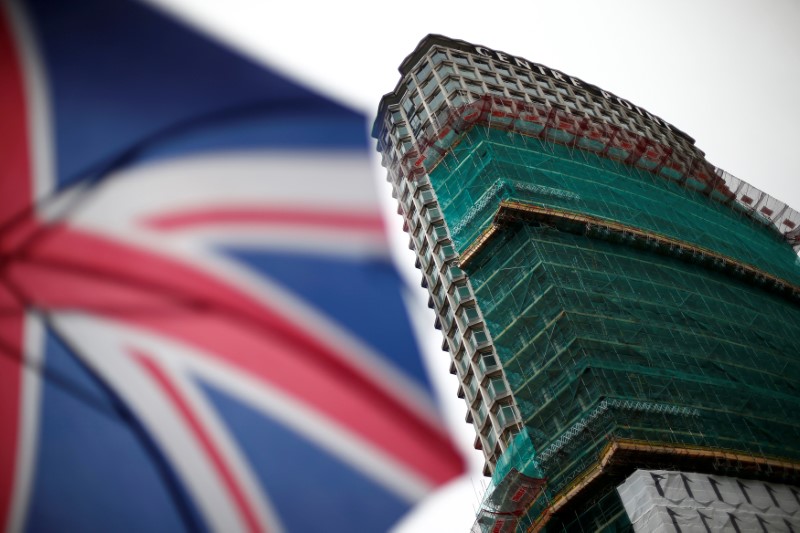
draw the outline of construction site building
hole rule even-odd
[[[667,531],[710,530],[800,531],[800,268],[796,251],[800,240],[800,213],[708,162],[689,135],[635,104],[573,76],[508,53],[431,34],[401,63],[399,85],[382,99],[373,130],[433,308],[468,411],[491,483],[475,522],[474,531]]]

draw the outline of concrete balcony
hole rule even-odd
[[[469,360],[466,355],[462,353],[460,357],[455,358],[454,361],[455,366],[459,373],[460,377],[466,376],[470,368],[469,364]]]
[[[444,265],[449,261],[455,259],[457,255],[452,245],[449,244],[439,245],[436,254],[439,260],[440,264]]]
[[[499,366],[494,355],[490,353],[479,356],[478,361],[479,378],[482,380],[490,374],[499,370]]]
[[[466,303],[472,303],[474,300],[470,290],[468,286],[464,285],[456,285],[451,296],[452,304],[452,308],[457,309],[462,305]]]
[[[449,266],[446,270],[444,274],[445,279],[449,286],[455,282],[464,278],[465,274],[460,268],[453,266]]]
[[[434,242],[441,242],[447,240],[448,236],[446,228],[442,225],[431,225],[429,228],[429,234]]]
[[[487,393],[487,397],[490,403],[492,403],[498,399],[502,397],[507,396],[510,392],[507,387],[504,380],[500,377],[495,378],[491,379],[486,389]]]
[[[496,411],[496,419],[498,428],[498,432],[502,432],[506,428],[510,426],[516,426],[519,421],[512,405],[503,405]]]
[[[468,382],[464,384],[464,392],[467,399],[469,403],[473,402],[476,396],[478,391],[478,387],[476,382],[474,379],[470,378]]]
[[[442,216],[441,211],[437,208],[429,208],[425,210],[425,213],[422,218],[426,222],[425,227],[429,226],[434,223],[442,220]]]
[[[488,409],[484,403],[480,402],[477,409],[475,411],[474,421],[477,428],[481,429],[484,425],[488,417]]]
[[[457,318],[459,325],[461,330],[466,331],[469,327],[474,325],[480,322],[480,316],[478,312],[476,307],[462,307],[459,312]]]
[[[468,336],[467,343],[470,349],[470,353],[475,353],[484,348],[488,347],[490,343],[487,332],[481,327],[471,328],[471,335]]]
[[[436,198],[434,193],[432,189],[418,189],[417,196],[418,201],[421,206],[434,205],[436,202]]]

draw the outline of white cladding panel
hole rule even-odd
[[[637,470],[617,489],[636,533],[687,533],[730,532],[735,533],[800,532],[800,487],[727,477],[686,472]]]

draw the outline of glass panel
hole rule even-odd
[[[463,355],[459,358],[455,359],[455,364],[461,376],[465,376],[467,373],[469,367],[469,363],[467,358]]]
[[[440,308],[443,303],[446,296],[446,293],[443,286],[440,283],[435,291],[435,293],[433,296],[434,302],[437,308]]]
[[[482,329],[477,329],[473,330],[472,339],[474,339],[475,345],[480,346],[488,343],[489,341],[488,336],[485,330],[481,328]]]
[[[475,381],[470,375],[464,389],[469,402],[473,401],[476,395],[477,391],[477,386]]]
[[[442,219],[441,212],[436,208],[430,208],[426,210],[425,217],[426,220],[429,224]]]
[[[472,323],[480,319],[480,317],[477,308],[473,307],[468,307],[464,309],[464,314],[468,322]]]
[[[455,281],[464,277],[464,272],[457,267],[449,267],[446,271],[445,275],[448,282],[452,283]]]
[[[447,60],[448,59],[446,53],[440,50],[436,50],[431,56],[431,60],[433,64],[437,64]]]
[[[496,378],[491,380],[487,389],[489,397],[492,401],[504,394],[508,390],[505,388],[505,384],[502,378]]]
[[[466,56],[463,56],[459,54],[455,53],[451,53],[453,60],[460,65],[469,65],[469,62]]]
[[[432,189],[424,189],[419,194],[419,198],[423,205],[429,204],[435,202],[435,197],[434,193]]]
[[[517,419],[513,407],[510,405],[504,405],[498,410],[497,415],[497,420],[498,424],[501,429],[506,427],[517,423]]]
[[[426,62],[425,64],[420,67],[417,71],[416,75],[419,80],[424,80],[431,71],[431,66]]]
[[[485,404],[482,402],[478,404],[478,408],[476,411],[475,421],[478,428],[483,426],[487,418],[488,410]]]
[[[447,238],[447,231],[443,225],[436,225],[432,227],[433,231],[432,232],[433,237],[438,241],[442,240]]]
[[[406,114],[407,115],[409,115],[414,107],[412,102],[411,102],[410,98],[406,98],[402,103],[402,107]]]
[[[449,78],[445,83],[444,87],[446,92],[449,94],[451,94],[460,89],[462,89],[462,85],[460,81],[456,78]]]
[[[490,454],[488,455],[493,455],[493,453],[497,440],[497,438],[493,430],[490,430],[486,436],[487,446],[488,446],[488,450],[490,450]]]
[[[460,299],[464,300],[469,299],[471,298],[471,294],[469,288],[465,285],[461,285],[457,287],[456,292]]]
[[[433,99],[429,103],[429,107],[433,112],[437,111],[439,107],[445,100],[444,94],[440,90]]]
[[[473,329],[472,333],[469,337],[468,341],[471,348],[473,352],[477,351],[480,348],[488,344],[488,337],[483,329]]]
[[[478,366],[483,376],[497,369],[497,365],[495,357],[491,354],[486,354],[480,357]]]
[[[449,245],[444,245],[439,248],[438,256],[442,262],[447,261],[455,257],[455,251],[453,247]]]
[[[470,68],[460,67],[459,70],[459,74],[465,78],[466,78],[477,81],[479,79],[477,74]]]
[[[432,78],[426,82],[423,86],[422,90],[423,94],[426,99],[430,96],[437,87],[438,86],[437,82],[435,78]]]

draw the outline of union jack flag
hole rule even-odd
[[[462,472],[462,461],[442,429],[407,318],[398,277],[392,267],[369,168],[364,117],[222,47],[147,6],[128,1],[84,0],[0,3],[0,461],[0,522],[7,530],[144,531],[166,530],[273,531],[383,531],[425,493]]]

